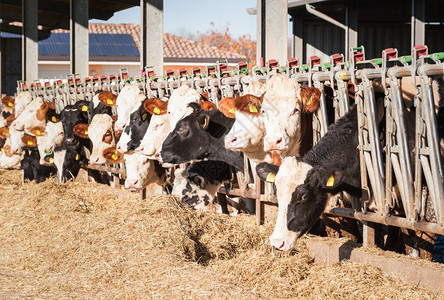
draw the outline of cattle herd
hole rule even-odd
[[[275,228],[270,240],[271,246],[284,251],[293,248],[297,239],[312,228],[323,212],[327,204],[338,199],[332,195],[343,194],[340,205],[350,206],[359,211],[363,206],[364,191],[370,186],[376,190],[378,183],[370,170],[370,182],[364,188],[361,174],[364,161],[373,161],[360,150],[363,136],[382,141],[393,137],[386,130],[395,123],[386,118],[388,90],[384,77],[369,81],[368,90],[357,84],[353,74],[343,77],[346,86],[341,98],[340,82],[330,77],[319,85],[312,86],[311,69],[304,73],[302,66],[299,72],[309,80],[304,83],[277,68],[266,77],[254,76],[233,95],[224,95],[219,85],[219,94],[211,90],[200,90],[188,84],[180,84],[167,96],[151,97],[138,81],[126,82],[118,91],[95,89],[89,100],[85,97],[68,104],[55,101],[44,101],[44,96],[22,89],[13,97],[3,96],[0,130],[2,147],[0,169],[22,168],[24,180],[42,181],[55,174],[60,182],[74,180],[82,169],[87,169],[90,180],[110,185],[111,177],[109,172],[88,166],[109,164],[124,170],[125,189],[136,191],[144,189],[151,194],[171,193],[193,209],[215,209],[226,212],[242,208],[253,213],[255,208],[248,199],[228,194],[228,201],[222,201],[219,192],[222,186],[227,192],[238,179],[235,174],[242,173],[249,179],[246,190],[262,183],[253,181],[256,175],[267,183],[268,192],[276,195],[279,207]],[[402,114],[405,118],[406,147],[415,147],[415,86],[410,78],[396,81],[402,86]],[[434,76],[433,80],[435,95],[435,106],[431,115],[437,126],[441,152],[443,148],[444,107],[444,90],[442,76]],[[394,178],[391,182],[394,200],[391,208],[401,215],[406,213],[403,191]],[[375,191],[367,200],[366,207],[371,211],[378,211],[378,195]],[[361,108],[363,96],[369,89],[374,98],[369,111]],[[362,131],[364,121],[373,124],[380,132]],[[434,199],[443,205],[442,199]],[[435,222],[439,219],[435,210]]]

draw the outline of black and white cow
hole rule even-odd
[[[243,171],[244,166],[244,162],[242,153],[228,150],[224,147],[224,139],[234,123],[234,119],[229,118],[224,115],[217,109],[209,111],[202,110],[199,104],[195,103],[190,103],[188,109],[192,109],[192,113],[188,115],[178,122],[175,128],[167,137],[162,146],[161,152],[156,155],[161,162],[179,164],[195,160],[205,160],[222,161],[234,167],[239,171]]]
[[[360,168],[358,144],[357,110],[354,106],[345,116],[330,126],[328,131],[316,145],[302,158],[288,157],[283,160],[280,167],[264,163],[258,164],[256,171],[261,178],[270,182],[275,182],[279,208],[278,215],[273,233],[270,239],[270,244],[280,250],[288,250],[292,248],[298,238],[309,230],[319,218],[324,210],[328,199],[328,195],[344,191],[355,197],[360,197],[361,193],[360,182]]]

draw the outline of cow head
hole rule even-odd
[[[2,111],[3,112],[7,112],[11,114],[13,113],[15,106],[15,99],[10,96],[6,96],[1,99],[1,103],[3,104]]]
[[[24,132],[22,131],[18,131],[12,128],[11,127],[9,131],[10,135],[10,139],[11,153],[14,154],[21,154],[22,152],[22,147],[25,146],[22,141],[22,137],[24,136]]]
[[[74,135],[74,127],[78,124],[83,123],[88,123],[88,109],[82,109],[83,106],[79,107],[81,105],[68,105],[60,112],[60,117],[63,127],[65,137],[65,141],[67,145],[76,145],[79,141],[77,137],[81,135]],[[55,116],[54,120],[57,121],[57,117]],[[53,119],[51,116],[51,122]]]
[[[265,133],[265,129],[261,112],[261,107],[263,98],[250,95],[245,95],[238,98],[228,98],[222,99],[219,103],[219,109],[225,116],[236,119],[230,131],[225,137],[225,147],[228,149],[246,152],[260,151],[260,148],[263,148],[263,140]]]
[[[9,128],[7,127],[0,127],[0,138],[6,139],[7,138],[10,136]]]
[[[37,146],[37,141],[36,137],[28,134],[24,134],[22,138],[22,143],[27,147],[32,147],[32,148]]]
[[[44,115],[45,115],[49,108],[49,103],[43,101],[42,97],[38,97],[27,105],[23,112],[19,115],[11,125],[15,130],[29,132],[29,129],[36,126],[40,126],[44,127],[46,122]]]
[[[140,90],[138,86],[129,84],[123,87],[116,99],[116,105],[118,118],[115,124],[114,130],[119,131],[123,131],[126,123],[127,123],[131,113],[138,109],[140,103],[144,101],[146,97]]]
[[[15,101],[15,117],[17,118],[25,109],[27,105],[31,103],[32,99],[32,97],[30,93],[26,91],[22,92],[21,92],[16,96]]]
[[[21,159],[22,159],[22,154],[14,154],[11,152],[10,139],[7,139],[4,146],[1,148],[0,159],[0,168],[7,169],[14,169],[19,168]]]
[[[45,129],[46,133],[46,139],[43,144],[44,154],[47,155],[51,155],[56,147],[61,146],[64,140],[64,134],[63,125],[60,121],[60,115],[54,113],[48,116],[47,115],[48,122]]]
[[[196,90],[191,88],[186,85],[184,85],[173,91],[172,95],[171,95],[167,109],[167,113],[169,116],[169,120],[171,128],[175,127],[176,123],[186,115],[187,111],[188,104],[193,103],[199,103],[202,97]]]
[[[144,101],[144,107],[147,112],[152,115],[151,119],[146,132],[137,150],[141,152],[142,154],[147,156],[153,158],[155,154],[161,146],[166,137],[170,133],[170,128],[169,117],[167,113],[167,108],[169,104],[169,101],[163,101],[159,99],[155,98],[151,98]]]
[[[294,247],[296,240],[299,236],[299,233],[288,229],[287,226],[287,218],[288,206],[291,201],[293,192],[299,185],[304,183],[308,172],[313,168],[309,165],[300,161],[294,157],[286,157],[282,162],[280,167],[265,163],[257,164],[256,171],[260,178],[268,182],[274,182],[276,186],[276,194],[278,201],[278,214],[273,232],[269,239],[271,246],[277,249],[285,251]]]
[[[191,114],[185,117],[177,123],[176,127],[168,136],[162,145],[162,149],[160,153],[161,161],[174,164],[178,164],[197,159],[197,160],[212,159],[208,157],[222,150],[218,147],[223,147],[223,143],[224,137],[231,128],[234,120],[226,117],[218,110],[208,111],[201,110],[200,105],[195,103],[190,103],[189,106],[193,111]]]
[[[132,152],[139,146],[148,128],[151,118],[152,114],[146,110],[143,103],[141,103],[136,111],[132,112],[128,121],[125,126],[122,134],[116,147],[118,151],[123,153]]]
[[[116,140],[115,139],[113,129],[113,121],[112,117],[106,114],[98,114],[93,117],[90,125],[84,124],[78,124],[74,129],[75,134],[82,138],[89,137],[92,143],[92,153],[89,161],[93,164],[103,164],[107,162],[106,158],[103,155],[103,151],[111,147],[115,147]]]
[[[152,174],[154,171],[154,161],[145,156],[140,153],[135,152],[132,154],[125,154],[124,157],[126,169],[126,173],[127,177],[125,181],[125,188],[132,191],[136,191],[142,189],[151,178]]]
[[[264,151],[280,151],[284,156],[291,155],[300,156],[299,148],[304,132],[307,120],[303,120],[306,116],[314,111],[318,107],[320,100],[320,91],[312,87],[306,87],[300,88],[296,82],[279,74],[277,74],[267,82],[262,108],[264,112],[264,122],[266,130],[266,134],[264,138]]]

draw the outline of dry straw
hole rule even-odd
[[[304,239],[298,242],[298,250],[290,253],[282,253],[269,248],[266,241],[272,230],[271,224],[259,227],[255,225],[253,216],[243,215],[236,217],[191,211],[171,196],[156,196],[143,201],[135,194],[92,183],[71,182],[66,184],[59,184],[54,177],[41,184],[29,183],[22,184],[20,171],[0,171],[0,298],[73,299],[269,299],[273,298],[346,299],[432,299],[434,294],[384,276],[376,267],[346,263],[327,266],[313,262],[305,246]]]

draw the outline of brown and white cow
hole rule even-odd
[[[25,133],[30,133],[31,128],[39,126],[44,128],[46,124],[46,115],[50,109],[54,110],[55,108],[54,103],[46,102],[43,101],[44,98],[38,97],[34,100],[33,100],[15,120],[11,125],[12,128],[19,131],[25,131]]]
[[[311,124],[312,122],[311,113],[315,111],[319,105],[320,101],[320,91],[313,87],[300,87],[296,81],[279,74],[270,78],[266,84],[264,99],[262,104],[262,108],[264,115],[264,122],[266,133],[264,137],[264,149],[266,152],[273,151],[280,153],[282,157],[289,156],[300,156],[307,152],[311,147]]]
[[[153,195],[162,193],[162,187],[166,179],[166,175],[165,171],[156,160],[152,160],[140,153],[135,152],[131,154],[125,154],[124,156],[126,171],[125,189],[132,191],[137,191],[147,187],[147,192]]]
[[[15,154],[11,152],[11,144],[10,146],[11,141],[9,137],[7,137],[5,143],[1,149],[0,160],[0,168],[5,169],[19,169],[20,167],[20,163],[23,157],[23,153],[17,154]]]
[[[31,94],[27,91],[23,91],[25,92],[21,92],[16,96],[15,101],[15,117],[17,118],[24,110],[29,103],[31,103],[32,99],[32,98]]]

